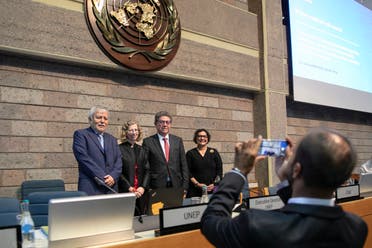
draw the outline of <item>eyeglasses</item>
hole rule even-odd
[[[166,120],[168,121],[162,120],[158,120],[158,124],[163,124],[161,125],[166,124],[168,125],[171,124],[171,121]]]
[[[131,129],[126,132],[130,133],[135,133],[139,131],[138,129]]]
[[[208,136],[206,135],[197,135],[198,138],[208,138]]]

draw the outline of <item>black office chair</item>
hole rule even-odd
[[[17,216],[20,215],[21,210],[20,209],[20,204],[18,199],[17,198],[7,197],[0,197],[0,225],[1,227],[18,225],[19,223]]]
[[[75,197],[85,196],[87,195],[84,191],[47,191],[45,192],[33,192],[28,195],[30,213],[34,222],[36,228],[43,226],[48,226],[48,208],[49,200],[52,199],[62,198]]]
[[[65,185],[63,180],[59,179],[48,179],[44,180],[32,180],[24,181],[21,186],[21,195],[22,199],[27,199],[28,194],[35,192],[56,191],[65,191]]]

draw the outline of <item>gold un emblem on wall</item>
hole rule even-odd
[[[90,31],[96,42],[106,55],[115,62],[131,69],[145,71],[151,71],[158,70],[166,66],[174,57],[178,49],[180,41],[181,31],[179,16],[172,0],[128,0],[124,1],[116,0],[85,0],[85,13],[88,26]]]

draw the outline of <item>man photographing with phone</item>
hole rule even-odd
[[[276,171],[282,186],[286,185],[277,192],[286,204],[283,208],[277,211],[270,211],[251,209],[241,212],[239,216],[231,219],[231,213],[248,174],[258,162],[266,157],[259,156],[258,152],[262,141],[261,137],[237,144],[235,155],[234,168],[231,172],[227,173],[219,185],[218,191],[212,196],[201,220],[201,231],[211,243],[217,247],[341,247],[363,247],[368,231],[366,223],[359,217],[353,214],[344,212],[340,206],[335,205],[333,197],[334,190],[350,177],[356,162],[356,154],[351,144],[347,138],[331,130],[325,129],[314,129],[309,132],[299,143],[295,150],[292,140],[287,139],[288,145],[285,156],[276,158]]]

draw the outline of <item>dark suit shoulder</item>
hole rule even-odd
[[[172,138],[175,139],[182,140],[182,138],[178,136],[171,134],[169,134],[169,138],[172,139]]]
[[[104,137],[117,140],[117,138],[109,133],[106,132],[102,135],[104,135]]]
[[[91,128],[83,128],[85,129],[81,129],[75,130],[75,133],[85,133],[92,132],[91,130],[90,132]]]
[[[154,139],[157,139],[157,134],[153,135],[152,135],[143,139],[143,143],[149,142],[150,141]]]
[[[76,130],[75,133],[79,133],[85,135],[96,135],[95,131],[90,127],[82,129],[80,129]]]

